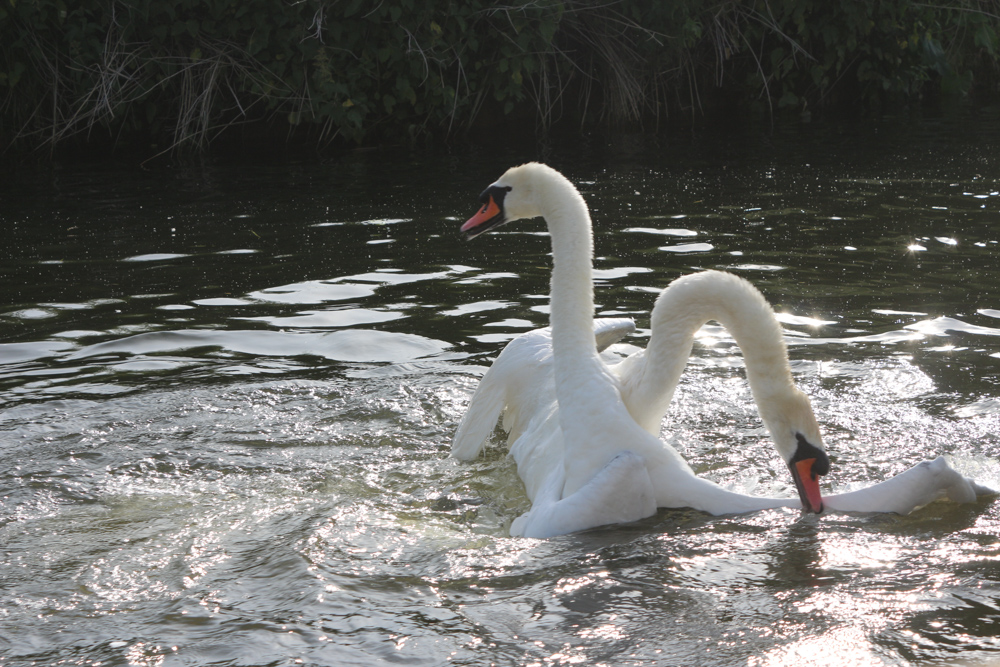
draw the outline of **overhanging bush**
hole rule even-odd
[[[976,87],[995,88],[1000,0],[964,0],[954,3],[793,0],[751,1],[519,0],[499,6],[486,1],[370,0],[132,0],[5,0],[0,5],[0,115],[4,145],[51,146],[99,132],[105,137],[144,135],[172,147],[203,147],[236,123],[262,123],[317,142],[392,139],[464,130],[489,112],[529,116],[542,125],[570,119],[574,122],[638,123],[679,111],[698,113],[720,92],[741,104],[806,109],[846,102],[871,108],[887,102],[914,100],[929,92],[962,95]]]

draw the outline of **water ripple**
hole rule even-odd
[[[265,356],[284,356],[313,355],[337,361],[368,362],[399,362],[438,354],[451,346],[447,343],[414,334],[397,333],[372,330],[346,330],[327,333],[292,333],[261,331],[235,331],[178,330],[146,333],[85,346],[65,356],[69,360],[116,354],[142,355],[171,353],[203,347],[212,347],[243,354]]]

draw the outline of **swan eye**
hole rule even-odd
[[[491,198],[495,201],[501,206],[506,194],[512,191],[512,186],[504,186],[492,185],[481,193],[480,198],[481,203],[487,205]]]
[[[798,443],[795,453],[792,458],[789,464],[808,459],[814,459],[811,469],[813,474],[821,476],[828,474],[830,465],[829,459],[827,454],[822,448],[812,444],[802,433],[796,433],[796,439]]]

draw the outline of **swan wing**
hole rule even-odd
[[[552,355],[551,329],[547,327],[524,333],[511,340],[482,378],[453,439],[450,455],[461,460],[472,460],[481,453],[502,412],[504,416],[504,428],[515,440],[539,414],[548,412],[546,405],[555,401]],[[599,352],[604,350],[635,330],[635,323],[630,318],[601,318],[594,320],[594,329]]]
[[[463,460],[472,460],[479,456],[498,420],[504,405],[504,392],[495,374],[491,374],[492,366],[481,380],[467,410],[460,423],[451,445],[450,456]]]
[[[537,403],[537,394],[543,387],[548,386],[549,401],[554,401],[554,392],[551,388],[551,334],[547,328],[530,331],[520,335],[509,342],[481,379],[453,440],[450,456],[464,460],[471,460],[478,456],[496,425],[501,413],[505,412],[505,429],[509,431],[511,425],[531,417],[522,413],[533,411],[532,405]]]

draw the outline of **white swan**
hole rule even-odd
[[[704,271],[674,280],[658,297],[651,314],[652,332],[648,348],[628,357],[612,369],[621,377],[623,399],[634,418],[648,431],[656,435],[692,349],[694,335],[707,321],[718,321],[733,336],[743,353],[748,381],[760,414],[779,452],[796,451],[788,465],[802,466],[811,457],[809,443],[821,443],[821,436],[808,398],[794,387],[780,324],[762,294],[747,281],[735,275],[717,271]],[[820,504],[830,510],[905,513],[943,497],[958,502],[972,502],[979,495],[988,495],[994,492],[960,475],[941,456],[932,461],[925,461],[882,483],[855,492],[825,496]],[[798,488],[805,505],[809,493],[819,493],[818,487]],[[795,482],[805,478],[809,471],[805,468]],[[808,506],[814,509],[818,503],[809,497]]]
[[[483,193],[483,208],[461,228],[470,238],[513,219],[542,216],[547,220],[552,238],[554,263],[551,301],[552,329],[535,330],[512,340],[483,377],[453,442],[452,455],[465,460],[477,456],[502,411],[511,451],[533,507],[512,525],[511,534],[541,537],[650,516],[657,507],[692,507],[716,514],[743,512],[782,506],[801,507],[800,500],[759,498],[733,493],[695,475],[675,450],[654,438],[691,349],[694,332],[708,319],[718,319],[729,328],[743,348],[752,390],[780,454],[789,465],[804,505],[815,511],[823,510],[816,475],[825,472],[828,464],[811,406],[791,381],[781,330],[764,298],[747,282],[729,274],[709,272],[676,280],[658,299],[653,315],[653,336],[648,350],[632,356],[611,371],[598,356],[598,348],[610,344],[634,328],[630,320],[598,320],[592,334],[591,229],[586,204],[572,185],[560,173],[537,163],[513,168]],[[917,466],[890,481],[862,491],[826,498],[828,508],[848,510],[877,506],[886,511],[907,511],[944,493],[963,501],[976,491],[941,459]]]

